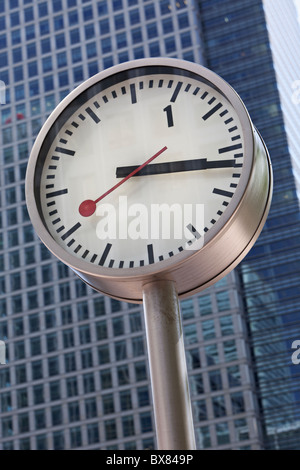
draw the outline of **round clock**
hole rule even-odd
[[[191,295],[216,281],[233,269],[249,250],[259,235],[269,210],[272,188],[272,178],[268,153],[239,96],[224,80],[211,71],[199,65],[175,59],[155,58],[123,63],[93,76],[69,94],[51,114],[37,137],[29,161],[26,179],[26,191],[28,210],[37,233],[46,246],[85,281],[97,290],[116,298],[133,302],[142,302],[143,285],[155,279],[174,280],[180,298]]]

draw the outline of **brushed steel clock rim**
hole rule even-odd
[[[166,260],[142,267],[126,268],[110,268],[95,266],[79,259],[66,251],[52,238],[41,219],[36,206],[33,184],[36,166],[40,150],[45,138],[55,122],[65,108],[84,91],[100,81],[108,77],[130,69],[152,66],[165,66],[173,68],[186,70],[201,76],[222,93],[235,109],[240,119],[244,136],[244,158],[244,163],[242,175],[239,184],[229,205],[224,213],[212,228],[205,235],[205,245],[200,251],[204,249],[220,230],[227,225],[233,215],[237,211],[247,187],[253,163],[254,148],[253,127],[247,111],[243,103],[237,94],[227,82],[210,70],[200,65],[176,59],[164,58],[154,58],[152,59],[141,59],[120,64],[97,74],[80,85],[67,96],[55,109],[46,122],[39,134],[33,147],[26,176],[26,194],[29,213],[38,235],[51,252],[68,265],[83,278],[90,277],[96,277],[100,282],[104,280],[112,283],[121,281],[139,284],[143,278],[146,282],[150,277],[159,275],[166,276],[169,271],[174,271],[174,267],[187,263],[193,263],[192,259],[196,257],[199,252],[194,253],[183,251]]]

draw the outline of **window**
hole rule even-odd
[[[236,387],[240,385],[241,385],[241,378],[239,366],[235,365],[237,366],[232,366],[227,368],[227,375],[228,379],[229,387]]]
[[[94,377],[93,373],[83,374],[83,381],[84,393],[90,393],[95,391],[95,384]]]
[[[198,298],[198,302],[200,311],[200,313],[202,316],[207,315],[212,313],[212,311],[211,300],[210,295],[205,295]]]
[[[132,346],[133,356],[136,357],[137,357],[144,354],[144,341],[142,336],[138,337],[136,337],[132,339]]]
[[[200,359],[199,349],[188,349],[187,352],[187,363],[189,367],[193,369],[198,368],[201,366]]]
[[[138,381],[142,381],[147,379],[147,371],[145,362],[137,362],[134,364],[135,372],[135,379],[138,383]]]
[[[222,337],[223,336],[234,334],[234,330],[232,318],[229,314],[228,316],[226,316],[220,317],[220,323]]]
[[[212,400],[214,416],[215,418],[219,418],[225,416],[226,416],[226,412],[225,401],[224,396],[216,396],[218,397],[213,397]]]
[[[181,301],[181,310],[183,319],[186,320],[194,317],[194,310],[193,303],[193,299],[186,299],[188,300]]]
[[[122,417],[122,427],[123,435],[124,437],[131,436],[135,434],[133,416],[129,415],[131,416],[126,416]]]
[[[204,427],[197,428],[195,429],[198,447],[196,448],[203,449],[211,447],[211,440],[210,436],[209,427],[207,426],[202,426]]]
[[[216,364],[220,363],[219,362],[219,358],[217,346],[216,344],[213,344],[205,346],[205,351],[207,364],[208,366]]]
[[[137,389],[138,405],[140,407],[147,406],[150,404],[150,400],[149,391],[147,386],[143,386],[145,387],[140,387]]]
[[[102,406],[103,414],[110,414],[115,412],[114,401],[114,399],[113,394],[110,394],[102,396]]]
[[[131,391],[130,390],[127,390],[119,392],[120,402],[121,411],[125,411],[131,409],[132,409]]]
[[[210,388],[211,391],[222,390],[222,382],[221,371],[217,369],[218,370],[209,371],[208,374],[209,378]]]
[[[92,351],[91,349],[83,349],[85,350],[81,350],[81,364],[83,369],[88,368],[93,366],[93,362]]]
[[[236,344],[234,340],[230,340],[232,341],[226,341],[223,343],[224,351],[225,361],[232,361],[238,359],[237,354]]]
[[[230,308],[230,304],[229,295],[227,291],[224,291],[216,293],[216,297],[218,309],[220,311],[224,311],[229,309]]]
[[[66,379],[66,385],[67,395],[68,397],[72,397],[78,395],[78,391],[77,378],[75,377],[70,377]]]
[[[115,353],[115,357],[117,362],[118,361],[123,360],[127,358],[127,347],[126,340],[122,340],[114,343]]]
[[[92,418],[97,416],[97,407],[96,398],[92,397],[93,398],[86,399],[85,402],[85,409],[86,417],[87,419]]]
[[[62,405],[52,406],[51,410],[52,426],[54,426],[62,424],[63,420],[62,407],[60,406]]]
[[[215,332],[214,321],[212,318],[211,320],[207,320],[202,322],[202,331],[203,339],[205,340],[209,340],[215,338]]]
[[[110,440],[118,438],[117,437],[117,432],[116,423],[114,419],[112,419],[104,421],[105,436],[106,440]]]
[[[101,388],[104,389],[111,388],[112,386],[112,380],[111,371],[110,369],[107,369],[100,371],[100,376]]]
[[[244,403],[243,394],[242,392],[237,392],[232,394],[231,393],[231,397],[232,413],[235,414],[242,413],[245,411],[245,407]]]
[[[207,420],[207,411],[206,404],[205,400],[198,400],[194,402],[194,412],[195,416],[198,421],[203,421]]]
[[[88,444],[91,444],[96,443],[100,441],[98,423],[92,423],[87,425]]]
[[[119,366],[117,369],[118,383],[121,387],[121,385],[125,385],[130,383],[129,372],[128,366],[126,365],[122,366]]]
[[[230,437],[229,433],[228,424],[225,422],[221,423],[216,424],[217,443],[220,445],[229,443],[230,441]]]
[[[84,325],[79,327],[79,334],[80,344],[86,344],[91,342],[91,338],[90,329],[89,325]]]
[[[236,440],[241,441],[249,439],[249,432],[247,423],[246,419],[242,418],[234,421],[235,432]]]
[[[106,345],[100,346],[98,348],[98,358],[100,366],[102,364],[108,363],[110,362],[110,358],[109,347],[106,343]]]
[[[113,326],[113,332],[114,336],[124,335],[124,318],[122,317],[115,317],[117,318],[113,318],[112,322]]]
[[[183,326],[184,337],[185,339],[185,344],[190,345],[188,344],[192,344],[198,342],[197,331],[197,329],[196,324],[192,323],[194,324],[190,324]]]
[[[79,421],[80,417],[79,407],[79,403],[76,401],[68,403],[68,411],[69,421],[72,422]]]
[[[151,414],[150,412],[140,413],[140,420],[141,432],[144,433],[152,431],[152,419]]]

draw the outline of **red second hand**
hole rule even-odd
[[[79,212],[81,216],[86,217],[93,215],[96,209],[96,204],[105,197],[133,176],[147,165],[156,158],[168,148],[165,146],[159,151],[154,155],[133,171],[119,182],[103,194],[95,200],[86,200],[81,203],[79,207]]]

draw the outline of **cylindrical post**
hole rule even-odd
[[[175,285],[172,281],[160,280],[145,284],[143,291],[143,299],[150,370],[158,446],[159,450],[195,450],[195,440],[188,381],[179,302]]]

